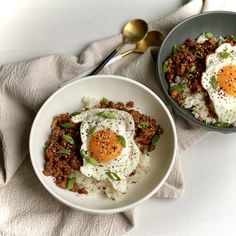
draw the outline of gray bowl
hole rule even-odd
[[[200,35],[205,32],[212,32],[216,36],[221,36],[236,35],[236,12],[216,11],[208,12],[196,15],[185,20],[180,23],[175,27],[171,31],[167,36],[163,42],[160,48],[157,61],[157,72],[160,82],[163,91],[166,98],[171,104],[175,112],[180,116],[191,123],[204,128],[208,130],[216,131],[224,133],[229,133],[236,132],[236,128],[226,128],[216,127],[197,120],[192,114],[189,110],[181,108],[177,102],[171,98],[168,92],[169,85],[165,77],[162,67],[163,63],[167,57],[171,55],[172,48],[174,44],[181,44],[185,42],[188,38],[196,38]]]

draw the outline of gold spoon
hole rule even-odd
[[[108,62],[120,49],[120,48],[126,44],[134,44],[144,39],[147,34],[148,30],[148,26],[146,22],[143,20],[139,19],[135,19],[128,22],[123,29],[123,33],[122,31],[123,36],[123,40],[121,44],[117,46],[117,48],[112,52],[88,75],[94,75],[98,73]]]
[[[118,55],[110,60],[105,66],[109,65],[122,58],[132,53],[144,53],[149,47],[160,46],[164,38],[163,34],[158,31],[150,31],[145,38],[137,43],[135,49],[132,49],[124,52],[119,55]]]
[[[120,54],[123,56],[126,56],[130,54],[131,53],[144,53],[149,47],[156,46],[160,46],[164,38],[164,36],[158,31],[150,31],[144,39],[140,41],[136,44],[136,48],[134,49],[129,50]]]

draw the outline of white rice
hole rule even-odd
[[[183,97],[182,101],[180,101],[181,106],[182,106],[187,109],[191,110],[192,114],[196,117],[195,118],[208,124],[217,122],[217,120],[210,115],[209,110],[206,104],[204,98],[204,94],[200,93],[191,94],[189,87],[188,89],[187,81],[182,79],[177,77],[176,75],[175,83],[170,84],[170,86],[172,86],[176,84],[181,84],[183,87]],[[201,44],[208,40],[205,33],[204,33],[198,37],[196,41],[196,42]],[[217,38],[223,40],[223,38],[221,37]]]
[[[95,178],[91,177],[87,177],[83,175],[80,171],[78,171],[73,174],[76,178],[76,183],[81,187],[86,189],[89,195],[94,196],[103,194],[104,195],[113,200],[120,200],[124,198],[125,194],[123,194],[119,192],[113,188],[110,182],[102,181],[97,181]],[[150,166],[150,157],[147,155],[142,154],[144,155],[141,155],[140,161],[135,171],[136,171],[135,175],[129,176],[127,176],[128,190],[131,185],[139,182],[148,171],[148,170]]]
[[[125,194],[121,193],[113,188],[113,187],[110,182],[104,181],[99,181],[92,177],[88,177],[84,175],[79,171],[75,171],[77,172],[74,172],[73,176],[76,177],[76,182],[80,187],[85,188],[89,195],[93,196],[100,195],[104,195],[110,199],[118,201],[124,198]],[[135,170],[135,174],[131,176],[127,176],[127,187],[128,185],[127,192],[131,185],[136,183],[140,181],[146,173],[147,173],[150,166],[150,158],[148,154],[142,154],[140,160],[139,164]],[[85,108],[90,109],[97,107],[98,107],[99,101],[94,98],[90,97],[85,97],[83,98],[84,108],[80,110],[84,110]]]
[[[181,105],[185,108],[190,109],[195,118],[201,121],[204,121],[209,124],[211,123],[215,123],[216,121],[216,119],[211,117],[208,107],[207,107],[204,99],[204,95],[201,93],[190,94],[190,90],[188,87],[185,80],[183,80],[182,79],[181,84],[183,87],[183,100],[181,101]],[[176,81],[179,82],[181,81]]]
[[[188,87],[187,82],[186,80],[182,80],[180,77],[176,76],[175,81],[175,83],[171,83],[170,86],[174,86],[174,85],[178,84],[182,85],[183,89],[183,99],[179,102],[181,106],[182,107],[190,110],[195,117],[195,118],[208,124],[216,123],[218,120],[212,117],[206,104],[204,98],[204,94],[200,93],[191,94],[190,90]],[[208,38],[205,33],[203,33],[197,38],[196,42],[201,44],[208,40]],[[225,39],[221,36],[217,37],[219,38],[213,38],[216,40],[221,40],[223,43]],[[236,121],[232,124],[235,128],[236,126]]]

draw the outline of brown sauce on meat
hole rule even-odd
[[[156,146],[152,144],[152,138],[156,135],[160,135],[163,133],[163,129],[160,126],[157,121],[149,116],[142,114],[138,111],[132,108],[134,106],[133,102],[129,102],[126,104],[120,102],[116,103],[112,102],[113,101],[107,102],[100,101],[100,107],[103,108],[111,108],[120,110],[124,110],[130,113],[132,116],[134,120],[135,126],[135,136],[134,138],[137,144],[138,144],[141,151],[144,152],[145,150],[149,152],[154,150]],[[145,123],[147,127],[139,127],[139,124],[142,124],[143,121]]]
[[[166,75],[167,81],[170,83],[174,83],[177,76],[181,79],[187,80],[187,84],[189,88],[191,93],[203,93],[205,102],[209,110],[209,114],[213,117],[216,116],[213,105],[211,101],[207,92],[203,88],[201,82],[202,73],[205,71],[206,67],[205,65],[206,57],[210,54],[214,53],[216,49],[220,46],[218,42],[213,38],[211,38],[201,44],[197,43],[195,39],[187,39],[185,43],[181,45],[178,45],[178,51],[174,53],[166,60],[167,64]],[[181,105],[182,93],[175,88],[171,87],[170,86],[169,91],[170,96]],[[231,37],[228,37],[224,43],[229,43],[232,45],[236,45],[236,44]]]
[[[82,143],[80,135],[80,123],[76,124],[70,122],[71,116],[68,112],[64,114],[60,114],[53,119],[51,126],[51,133],[49,138],[45,144],[44,156],[45,162],[43,173],[47,176],[52,176],[57,186],[65,189],[68,188],[68,182],[72,173],[75,171],[79,171],[82,164],[82,158],[80,155],[80,148]],[[157,147],[152,142],[152,138],[156,135],[160,135],[164,132],[155,119],[141,113],[133,108],[135,104],[131,101],[125,104],[121,102],[116,103],[109,101],[101,100],[99,107],[102,108],[110,108],[127,111],[132,115],[135,123],[135,136],[134,138],[142,152],[149,152],[155,149]],[[75,183],[69,191],[77,192],[81,194],[87,194],[86,190]],[[65,140],[65,136],[70,137],[69,142]],[[144,128],[139,126],[144,122]],[[134,176],[135,171],[129,174]]]
[[[79,170],[82,163],[82,160],[79,154],[80,152],[81,141],[80,137],[79,124],[75,124],[70,128],[63,128],[62,125],[70,121],[70,117],[69,112],[65,114],[60,114],[54,118],[51,127],[51,134],[48,140],[45,144],[45,154],[44,156],[45,160],[45,164],[43,172],[46,176],[50,176],[54,177],[55,181],[58,186],[62,188],[67,188],[68,179],[74,170]],[[85,189],[81,188],[75,184],[71,191],[81,193],[86,193]],[[74,145],[67,142],[63,139],[63,135],[68,135],[73,138],[75,143]]]

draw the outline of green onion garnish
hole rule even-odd
[[[74,139],[69,135],[64,134],[63,136],[62,136],[65,141],[73,145],[75,144]]]
[[[78,115],[80,113],[76,111],[70,114],[70,116],[73,116],[71,117]]]
[[[188,73],[187,78],[191,80],[192,78],[193,80],[194,76],[193,74],[189,74]]]
[[[230,126],[230,124],[226,122],[215,122],[217,123],[213,123],[213,126],[224,128],[229,128]]]
[[[145,155],[149,154],[148,153],[148,149],[146,148],[144,148],[143,153]]]
[[[147,128],[149,126],[149,122],[147,121],[142,121],[138,123],[137,127],[142,129],[143,128]]]
[[[234,42],[236,42],[236,36],[232,36],[233,43]]]
[[[62,127],[68,129],[73,127],[74,125],[74,123],[70,122],[66,122],[66,123],[59,125]]]
[[[215,75],[212,75],[210,79],[210,83],[213,89],[216,90],[218,87],[218,85]]]
[[[223,58],[224,59],[229,57],[230,53],[226,51],[221,52],[219,53],[221,58]]]
[[[120,142],[123,147],[126,147],[126,142],[125,138],[121,135],[119,135],[117,136]]]
[[[179,45],[175,44],[172,49],[172,54],[174,54],[174,55],[178,53],[179,51],[180,53],[180,49]]]
[[[113,172],[110,171],[106,172],[106,175],[110,178],[115,181],[120,181],[121,180],[119,176],[115,173]]]
[[[45,144],[43,147],[43,151],[45,154],[48,146],[48,145]]]
[[[69,155],[70,154],[70,150],[66,149],[67,148],[63,148],[57,152],[62,155],[64,155],[62,156]]]
[[[221,38],[220,37],[217,41],[218,45],[221,45],[223,43],[223,39]]]
[[[88,132],[88,136],[92,135],[96,129],[96,126],[95,126],[91,128],[90,128]]]
[[[107,104],[110,102],[109,99],[105,98],[102,98],[101,102]]]
[[[202,53],[198,51],[195,51],[195,56],[200,59],[204,58],[203,57]]]
[[[168,61],[166,60],[163,64],[163,72],[166,73],[168,72]]]
[[[190,69],[190,72],[194,72],[196,70],[196,66],[197,65],[193,64]]]
[[[71,177],[68,179],[67,188],[69,190],[73,189],[75,182],[75,177]]]
[[[103,111],[98,113],[97,112],[97,116],[99,116],[106,119],[116,119],[116,117],[114,113],[110,111]]]
[[[179,84],[176,84],[172,86],[170,87],[174,89],[179,93],[183,93],[183,85]]]
[[[86,160],[86,162],[90,163],[92,165],[96,165],[97,163],[97,161],[93,158],[88,155],[86,151],[82,149],[80,152],[80,154],[82,157],[82,158]]]
[[[210,39],[214,37],[212,33],[210,32],[206,32],[205,35],[208,39]]]
[[[152,145],[156,145],[156,144],[159,140],[160,139],[160,135],[156,134],[156,136],[155,134],[151,140]]]

